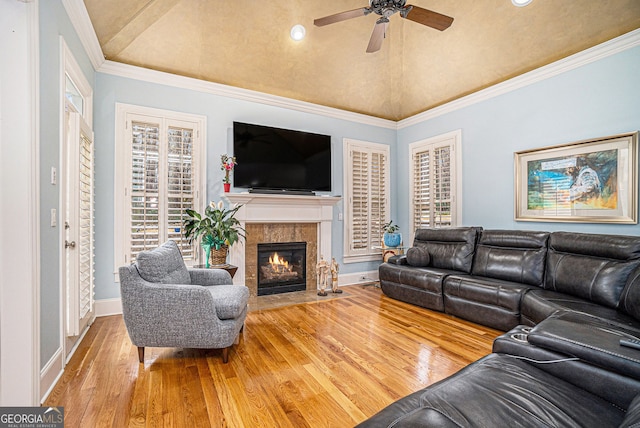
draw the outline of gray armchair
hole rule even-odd
[[[213,348],[223,348],[223,362],[227,364],[229,348],[236,342],[243,327],[246,316],[249,291],[246,286],[232,284],[230,273],[220,269],[188,269],[175,242],[169,241],[154,250],[139,253],[136,263],[119,268],[123,316],[127,330],[133,344],[138,347],[139,362],[144,362],[144,347]]]

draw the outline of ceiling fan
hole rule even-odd
[[[314,25],[319,26],[323,26],[350,19],[374,13],[381,16],[376,22],[366,52],[370,53],[378,51],[381,47],[389,22],[389,17],[399,11],[401,17],[433,28],[442,31],[448,28],[453,23],[453,18],[430,10],[411,5],[405,5],[407,0],[369,0],[369,7],[365,7],[335,14],[314,20]]]

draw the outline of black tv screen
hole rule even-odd
[[[331,136],[244,123],[234,122],[234,155],[238,164],[234,169],[234,186],[259,191],[331,191]]]

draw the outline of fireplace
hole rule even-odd
[[[282,243],[257,243],[257,280],[257,295],[262,295],[275,294],[296,291],[304,291],[306,288],[306,242],[286,242]]]

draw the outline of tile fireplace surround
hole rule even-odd
[[[256,243],[249,235],[250,230],[260,230],[261,239],[265,239],[271,242],[282,242],[282,237],[292,234],[290,239],[299,239],[296,230],[307,230],[302,234],[308,234],[309,226],[315,226],[317,239],[305,239],[308,243],[307,252],[315,255],[316,260],[311,265],[307,264],[308,275],[315,279],[315,263],[319,260],[321,254],[326,260],[331,261],[332,254],[331,250],[332,238],[331,229],[333,217],[333,206],[340,201],[341,197],[322,196],[279,195],[250,193],[226,193],[223,198],[229,203],[243,205],[238,211],[236,217],[247,231],[247,242],[243,240],[231,247],[229,254],[229,263],[239,267],[234,278],[234,283],[247,285],[252,296],[257,295],[257,282],[252,267],[248,269],[246,264],[255,262]],[[313,282],[308,281],[307,289],[315,288]],[[310,249],[308,245],[313,245],[315,240],[316,249]],[[282,225],[281,229],[276,225]]]

